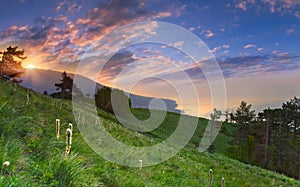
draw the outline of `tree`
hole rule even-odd
[[[55,86],[55,88],[56,86],[58,91],[59,89],[61,93],[71,93],[72,91],[73,84],[73,80],[70,76],[69,77],[65,71],[62,73],[62,77],[61,81],[60,79],[61,83],[56,83]]]
[[[251,110],[251,105],[249,105],[245,102],[243,102],[232,116],[236,122],[237,128],[236,135],[238,136],[240,152],[231,156],[235,157],[242,161],[282,173],[286,174],[288,176],[298,179],[300,175],[300,138],[299,134],[300,130],[300,99],[295,97],[282,105],[282,108],[278,108],[272,109],[268,108],[258,114],[258,118],[254,119],[254,111]],[[241,136],[245,138],[245,144],[241,144]]]
[[[288,151],[289,155],[286,155],[290,158],[289,159],[294,161],[290,168],[291,168],[292,175],[295,177],[295,176],[300,175],[300,149],[300,145],[299,147],[300,142],[296,140],[298,139],[299,140],[298,136],[298,132],[300,128],[300,99],[296,97],[294,97],[294,98],[287,102],[288,103],[283,103],[282,107],[285,113],[285,124],[292,134],[291,139],[290,137],[292,144],[290,150]],[[298,172],[299,171],[298,175],[296,172]]]
[[[255,111],[253,110],[251,110],[251,104],[248,105],[247,102],[243,101],[242,101],[240,105],[236,111],[236,113],[232,116],[233,118],[236,122],[238,126],[239,131],[241,135],[241,140],[243,145],[245,141],[245,135],[247,128],[248,130],[249,124],[253,119],[255,115]]]
[[[95,102],[97,107],[105,111],[110,113],[114,113],[113,107],[112,104],[112,92],[116,98],[113,99],[116,99],[116,103],[120,103],[118,110],[121,111],[123,110],[124,105],[120,104],[122,103],[126,103],[129,99],[129,106],[131,109],[131,100],[125,95],[123,91],[116,89],[112,90],[111,88],[105,86],[100,89],[99,88],[97,92],[95,95]],[[125,109],[124,110],[125,112]]]
[[[264,109],[263,112],[258,114],[259,118],[262,122],[262,124],[266,126],[265,136],[264,157],[263,163],[263,167],[266,167],[268,159],[268,149],[270,144],[271,130],[273,128],[272,126],[274,122],[275,115],[275,111],[273,109],[267,108],[269,109]]]
[[[111,92],[112,92],[111,88],[105,86],[100,89],[98,89],[97,93],[95,95],[95,102],[97,107],[104,110],[105,111],[111,113],[113,113],[113,110],[111,100]]]
[[[213,129],[217,129],[216,125],[217,126],[222,124],[219,120],[222,114],[222,112],[221,111],[216,109],[215,107],[213,111],[210,115],[210,121],[211,119],[210,126],[210,136],[209,134],[210,141],[210,145],[208,149],[211,154],[214,150],[213,140],[214,138],[214,133],[217,133],[213,131],[215,130]]]
[[[228,109],[226,110],[225,110],[223,114],[225,117],[225,122],[229,122],[230,113]]]
[[[1,55],[2,53],[2,59],[0,62],[0,75],[5,76],[3,75],[15,78],[19,76],[23,73],[24,73],[24,69],[22,66],[22,61],[20,60],[24,60],[28,57],[24,56],[25,50],[18,50],[18,46],[13,47],[9,46],[6,50],[6,51],[0,52]],[[15,59],[19,59],[20,61],[15,60]]]
[[[222,112],[221,111],[216,109],[215,107],[213,113],[210,114],[210,117],[212,121],[216,121],[219,120],[222,114]]]
[[[78,96],[83,96],[83,94],[79,88],[75,85],[73,83],[73,79],[64,71],[62,74],[62,80],[61,78],[60,83],[55,83],[55,87],[57,87],[57,89],[55,89],[60,91],[52,94],[50,95],[55,98],[66,99],[72,99],[72,93],[75,94],[80,95]]]
[[[300,99],[299,99],[296,97],[294,97],[294,98],[287,102],[288,103],[283,103],[282,107],[284,110],[285,111],[286,123],[292,129],[293,133],[293,139],[294,145],[296,142],[297,135],[297,131],[300,127],[299,125],[300,123]]]
[[[230,114],[229,112],[230,119],[230,123],[236,123],[235,118],[234,120],[235,116],[234,118],[234,113],[232,111]]]

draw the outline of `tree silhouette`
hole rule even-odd
[[[18,46],[13,47],[9,46],[6,50],[2,52],[0,50],[0,54],[2,54],[2,59],[0,62],[0,75],[4,76],[8,76],[12,78],[16,78],[20,76],[23,72],[24,74],[24,69],[22,66],[22,61],[20,60],[24,60],[28,57],[24,56],[25,50],[18,50]],[[18,61],[14,59],[19,59],[19,61]]]
[[[65,71],[62,73],[62,77],[61,81],[60,79],[61,83],[56,83],[55,86],[55,88],[56,86],[58,91],[59,89],[61,93],[70,93],[72,92],[73,80],[70,76],[69,77]]]
[[[104,86],[103,88],[99,89],[95,95],[95,103],[98,108],[100,108],[105,111],[111,113],[113,113],[113,110],[111,100],[111,95],[112,91],[111,88]]]
[[[116,103],[127,103],[127,101],[129,102],[129,106],[131,109],[131,100],[125,95],[123,91],[115,89],[113,90],[110,88],[105,86],[100,89],[99,88],[97,92],[95,95],[95,103],[97,107],[105,111],[110,113],[114,113],[112,103],[112,92],[114,92],[115,100],[116,98]],[[125,110],[125,109],[121,107],[124,105],[120,105],[118,110]]]
[[[299,98],[295,97],[284,103],[283,103],[281,108],[277,108],[273,109],[269,108],[265,109],[261,112],[259,112],[257,118],[252,118],[255,114],[253,110],[251,110],[251,105],[243,101],[235,113],[231,115],[236,123],[234,124],[237,128],[234,134],[235,139],[233,148],[235,149],[233,156],[244,162],[257,165],[261,167],[276,171],[287,175],[296,179],[300,179],[300,102]],[[244,142],[242,145],[243,140],[244,138]]]
[[[242,101],[240,105],[236,111],[236,112],[233,117],[233,118],[236,122],[238,126],[239,131],[241,135],[241,141],[243,145],[245,141],[245,136],[247,129],[248,131],[249,125],[249,124],[253,119],[255,115],[255,111],[253,110],[251,110],[251,104],[248,105],[247,102],[243,101]]]
[[[73,85],[73,79],[64,71],[62,74],[62,80],[61,78],[60,83],[55,83],[55,87],[57,87],[57,89],[55,89],[60,91],[55,93],[49,95],[55,98],[64,99],[72,99],[72,91],[75,94],[79,94],[79,96],[83,96],[83,94],[79,88],[75,85]]]
[[[210,115],[210,121],[211,119],[210,128],[210,133],[209,137],[210,141],[210,145],[208,149],[209,152],[212,153],[213,153],[215,148],[214,147],[213,141],[215,132],[213,131],[217,131],[214,129],[217,129],[217,126],[222,125],[222,122],[219,121],[222,115],[222,112],[221,111],[216,109],[215,107],[213,111]]]

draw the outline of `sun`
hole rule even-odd
[[[25,67],[28,69],[34,69],[35,67],[35,65],[31,64],[29,64]]]

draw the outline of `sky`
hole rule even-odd
[[[179,109],[184,110],[187,114],[199,116],[208,116],[213,107],[224,107],[218,103],[221,96],[212,103],[213,97],[218,97],[219,93],[212,94],[212,87],[217,87],[214,92],[225,92],[220,86],[214,85],[208,78],[220,76],[205,72],[214,62],[218,64],[222,80],[225,84],[226,106],[229,110],[236,108],[243,99],[252,105],[255,110],[259,111],[267,107],[280,107],[282,103],[296,96],[300,96],[299,80],[300,76],[300,0],[221,0],[184,1],[132,0],[76,0],[16,0],[6,1],[2,0],[0,8],[0,52],[10,45],[16,45],[25,49],[25,53],[28,57],[23,63],[24,67],[31,64],[38,68],[79,73],[95,79],[105,85],[118,87],[127,91],[146,96],[166,98],[177,101]],[[167,34],[158,34],[164,32],[163,23],[168,23],[178,26],[183,31],[176,34],[171,25]],[[168,43],[158,42],[139,43],[135,44],[131,42],[141,39],[149,39],[149,37],[158,41],[173,41]],[[188,39],[190,35],[199,38],[201,46]],[[185,53],[183,48],[190,52],[197,51],[198,58]],[[112,54],[107,62],[103,62],[104,54]],[[145,24],[125,26],[129,24],[135,24],[144,21],[152,21]],[[86,68],[76,69],[83,60]],[[193,87],[197,91],[196,95],[191,94]],[[93,71],[102,66],[102,71]],[[115,84],[117,80],[122,80],[119,84]],[[178,92],[185,90],[184,95]],[[119,48],[124,44],[126,48]],[[92,58],[86,54],[93,55]]]

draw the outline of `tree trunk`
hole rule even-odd
[[[242,136],[241,138],[242,140],[242,145],[244,145],[245,141],[245,132],[246,128],[244,123],[243,122],[242,133],[241,137]]]
[[[269,141],[269,118],[267,118],[267,123],[266,134],[265,147],[264,162],[263,164],[265,169],[266,166],[267,164],[268,151]]]
[[[276,168],[277,172],[278,170],[281,166],[281,151],[280,153],[281,147],[281,140],[282,142],[281,138],[282,128],[281,117],[280,115],[280,120],[278,134],[278,147],[279,153],[278,151],[277,164]]]
[[[296,145],[297,131],[297,123],[295,119],[294,123],[294,127],[293,132],[294,130],[293,135],[293,141],[294,145]]]

